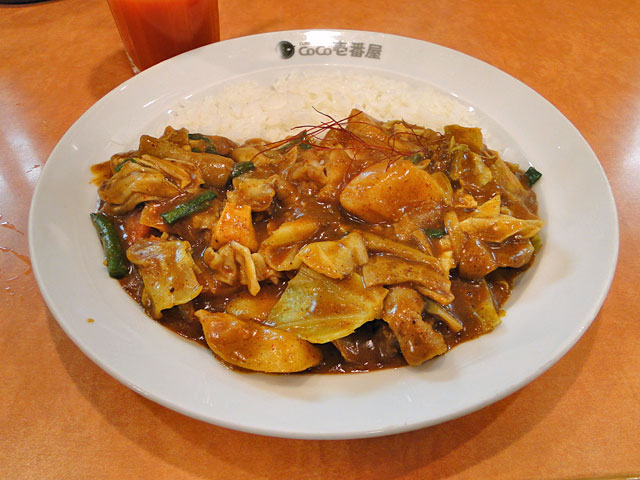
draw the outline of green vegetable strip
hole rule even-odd
[[[160,215],[168,224],[172,224],[181,219],[205,209],[209,207],[211,202],[217,197],[216,192],[209,190],[177,206],[171,210]]]
[[[114,170],[115,170],[116,173],[119,172],[126,163],[129,162],[138,163],[132,158],[127,158],[116,166]]]
[[[524,175],[526,176],[529,186],[532,186],[541,178],[542,174],[533,167],[532,166],[527,169]]]
[[[194,133],[192,134],[188,134],[189,141],[190,140],[202,140],[206,142],[207,143],[212,144],[211,139],[204,135],[198,133]]]
[[[283,152],[285,152],[297,145],[303,143],[306,138],[307,133],[308,132],[304,131],[297,137],[296,137],[291,141],[279,148],[278,147],[278,151]]]
[[[429,238],[439,239],[437,238],[441,238],[447,233],[443,230],[439,229],[427,229],[426,232],[425,230],[426,234]]]
[[[421,163],[424,159],[423,155],[419,153],[415,153],[415,154],[407,156],[405,156],[405,159],[410,160],[412,163],[417,165],[417,164]]]
[[[242,162],[236,163],[233,167],[230,177],[232,179],[236,177],[254,169],[255,167],[253,163],[254,162],[249,161],[247,162]]]
[[[212,140],[206,136],[198,133],[188,134],[189,140],[199,141],[204,141],[206,145],[204,152],[211,154],[218,154],[217,150],[213,144]],[[192,148],[191,152],[198,153],[202,153],[202,149],[195,147],[197,148]]]
[[[116,229],[108,217],[102,214],[92,213],[90,216],[93,224],[101,240],[107,263],[107,269],[110,276],[114,278],[121,278],[128,274],[128,262],[126,258],[124,250],[120,242],[120,238]]]

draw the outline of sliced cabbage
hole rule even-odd
[[[298,253],[298,257],[309,267],[322,274],[335,279],[342,279],[350,275],[354,272],[355,268],[364,264],[368,261],[368,256],[366,247],[359,233],[354,232],[337,241],[329,241],[315,242],[307,245]]]
[[[275,373],[286,373],[303,371],[320,363],[322,359],[322,355],[318,348],[288,332],[260,325],[251,321],[243,320],[226,313],[214,313],[204,310],[197,310],[195,315],[202,324],[206,342],[213,352],[229,364],[250,370]]]
[[[270,267],[277,271],[285,271],[297,269],[301,265],[302,260],[296,257],[302,246],[319,228],[319,224],[314,220],[304,217],[295,220],[283,223],[266,239],[260,245],[259,252]]]
[[[514,173],[504,161],[498,158],[489,165],[495,182],[501,187],[503,204],[511,210],[516,217],[527,219],[535,219],[539,218],[535,215],[536,207],[536,196],[534,191],[525,188]]]
[[[365,288],[361,275],[355,273],[345,280],[336,280],[323,275],[303,265],[294,278],[290,280],[280,299],[270,312],[267,323],[279,329],[287,330],[312,343],[326,343],[348,335],[365,323],[379,317],[382,311],[382,302],[387,292],[386,288],[378,287]]]
[[[250,320],[258,323],[265,324],[267,318],[272,308],[279,299],[278,295],[272,289],[264,288],[258,294],[254,296],[244,291],[230,301],[226,306],[225,311],[243,320]]]
[[[485,334],[492,330],[501,323],[501,318],[495,306],[491,292],[486,281],[482,279],[467,281],[455,279],[452,283],[452,288],[455,298],[449,307],[455,317],[461,319],[464,324],[467,324],[466,320],[472,321],[478,325],[479,330],[478,334]]]
[[[169,158],[159,158],[146,154],[142,154],[141,157],[136,159],[135,162],[143,166],[156,169],[164,174],[164,176],[178,186],[182,190],[191,192],[196,190],[198,186],[202,185],[204,181],[200,171],[194,165],[187,161]]]
[[[463,189],[459,188],[454,192],[453,197],[453,201],[452,206],[455,208],[471,209],[475,209],[478,205],[478,203],[474,197]]]
[[[369,232],[360,232],[363,239],[368,250],[377,253],[385,253],[400,257],[410,261],[424,263],[434,269],[441,269],[441,263],[439,259],[433,256],[399,242],[394,241]]]
[[[144,166],[136,162],[125,160],[118,171],[101,185],[98,190],[99,197],[105,202],[104,212],[120,215],[133,210],[139,203],[151,200],[161,200],[175,197],[182,192],[179,186],[166,177],[162,171],[152,166]],[[168,160],[164,162],[171,163]]]
[[[476,208],[472,216],[478,218],[494,218],[499,216],[501,212],[501,198],[500,194],[496,194],[488,200]]]
[[[365,284],[368,287],[383,285],[411,284],[422,294],[442,304],[448,304],[454,299],[450,289],[451,283],[448,276],[440,269],[440,264],[435,268],[424,263],[413,262],[397,257],[387,255],[371,257],[368,263],[363,266],[362,271]]]
[[[453,259],[456,264],[459,261],[462,254],[462,246],[464,238],[463,232],[461,231],[459,219],[455,211],[452,210],[445,213],[444,218],[444,225],[450,241],[453,255]]]
[[[200,178],[200,183],[207,187],[224,188],[231,173],[234,162],[230,159],[216,154],[202,153],[196,153],[164,139],[159,139],[146,135],[140,137],[139,151],[144,154],[164,159],[170,159],[190,165],[196,169]]]
[[[202,290],[202,286],[198,283],[195,273],[196,266],[191,256],[189,242],[176,240],[168,241],[152,238],[146,238],[137,241],[126,252],[127,257],[138,269],[142,277],[144,285],[142,296],[142,302],[154,318],[160,318],[162,310],[186,303],[197,297]]]
[[[473,151],[477,153],[481,152],[483,148],[483,136],[480,128],[474,127],[465,127],[455,124],[444,126],[444,133],[450,135],[455,138],[455,143],[467,145]]]
[[[523,238],[531,238],[540,231],[544,223],[542,220],[531,219],[525,220],[506,215],[499,215],[498,217],[490,218],[482,218],[470,217],[460,222],[460,228],[465,234],[476,237],[484,241],[496,243],[504,242],[508,238],[512,236],[517,235]]]

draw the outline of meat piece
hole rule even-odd
[[[203,254],[203,259],[207,266],[212,270],[214,278],[218,281],[231,286],[238,284],[238,265],[235,258],[235,253],[230,245],[225,245],[217,251],[211,247],[208,247]]]
[[[307,245],[298,253],[298,257],[308,266],[318,272],[331,278],[340,279],[344,278],[350,275],[354,272],[355,268],[364,264],[368,261],[368,254],[360,233],[354,232],[337,241],[331,241],[315,242]]]
[[[337,339],[332,342],[344,360],[351,368],[367,370],[389,364],[392,360],[400,355],[398,341],[389,326],[383,320],[376,320],[362,327],[352,334],[343,338]]]
[[[240,176],[233,180],[234,189],[227,192],[227,197],[228,201],[239,204],[250,206],[253,212],[259,212],[266,211],[271,204],[276,192],[274,186],[276,179],[276,175],[267,179],[247,178]]]
[[[515,238],[498,245],[491,245],[489,249],[493,257],[500,267],[505,267],[518,268],[522,267],[530,262],[533,256],[535,249],[530,239],[519,239]]]
[[[232,240],[230,243],[224,246],[217,251],[210,246],[203,252],[203,260],[207,266],[211,269],[214,278],[218,281],[230,286],[246,285],[249,291],[252,295],[256,295],[261,289],[259,282],[269,279],[272,283],[277,283],[279,279],[279,274],[266,265],[262,256],[258,253],[251,253],[248,248]]]
[[[395,222],[399,220],[404,212],[427,202],[445,203],[445,195],[441,186],[430,174],[414,165],[410,161],[402,159],[393,162],[387,161],[380,161],[363,170],[345,187],[340,196],[340,203],[347,211],[370,223]]]
[[[463,238],[461,254],[458,266],[460,277],[467,279],[481,278],[500,266],[496,261],[486,245],[477,238],[464,235]]]
[[[424,300],[420,294],[411,288],[403,287],[395,287],[390,289],[388,294],[384,301],[382,318],[386,321],[398,340],[403,356],[409,365],[418,365],[438,355],[444,354],[448,348],[441,334],[435,331],[431,325],[422,319],[422,311],[424,307]]]
[[[260,287],[256,271],[255,265],[251,256],[251,252],[247,247],[232,240],[229,245],[234,250],[236,262],[241,266],[239,271],[240,275],[240,283],[246,285],[251,295],[255,295],[260,291]]]
[[[250,250],[255,252],[258,248],[258,244],[254,227],[252,222],[251,207],[237,204],[227,201],[213,230],[211,241],[211,245],[215,248],[219,248],[232,241],[236,241]]]

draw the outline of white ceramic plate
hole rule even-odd
[[[230,428],[274,436],[309,438],[349,438],[391,434],[436,424],[469,413],[504,397],[536,378],[567,352],[594,319],[606,295],[615,269],[618,245],[618,223],[612,194],[602,169],[592,150],[571,123],[547,101],[517,80],[484,63],[457,52],[421,41],[376,33],[332,30],[279,32],[235,39],[192,51],[147,70],[118,87],[89,109],[65,134],[46,163],[34,195],[30,215],[30,253],[36,277],[47,304],[66,333],[95,362],[120,381],[146,397],[189,416]],[[523,278],[510,301],[502,325],[491,334],[456,348],[445,356],[417,368],[400,368],[364,374],[279,376],[234,373],[216,361],[208,350],[185,340],[148,318],[106,273],[100,244],[88,217],[98,200],[88,167],[137,144],[138,137],[152,125],[168,123],[169,110],[185,98],[237,79],[264,79],[290,69],[349,69],[426,82],[467,102],[494,125],[492,134],[523,159],[545,174],[537,186],[541,215],[547,222],[543,235],[544,247],[535,265]],[[371,56],[339,55],[331,48],[337,41],[375,47]],[[277,44],[287,40],[296,50],[288,59]]]

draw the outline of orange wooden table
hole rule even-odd
[[[114,380],[84,356],[59,327],[40,296],[28,259],[28,210],[33,189],[47,157],[64,132],[92,104],[132,74],[105,0],[59,0],[37,4],[0,7],[0,479],[119,478],[189,479],[204,478],[374,478],[480,478],[549,479],[640,475],[640,200],[640,2],[636,0],[526,0],[389,2],[380,0],[327,2],[286,2],[275,0],[220,1],[222,38],[272,31],[303,28],[343,28],[379,31],[423,39],[470,54],[513,75],[545,96],[578,127],[598,156],[614,189],[620,217],[621,241],[618,268],[608,297],[591,327],[573,349],[544,375],[513,395],[476,413],[430,428],[394,436],[352,441],[307,441],[270,438],[227,430],[182,416],[141,397]]]

